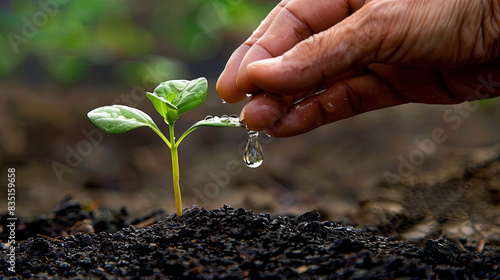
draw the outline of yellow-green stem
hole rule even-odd
[[[171,152],[172,162],[173,180],[174,192],[175,196],[176,212],[177,216],[181,216],[182,214],[182,208],[181,195],[179,183],[179,168],[177,148],[177,144],[175,140],[174,132],[174,128],[173,124],[169,126],[170,134]]]

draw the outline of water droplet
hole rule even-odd
[[[246,95],[247,97],[251,97],[253,95],[248,93]]]
[[[226,104],[227,102],[223,99],[221,97],[221,100],[222,104]]]
[[[206,116],[204,120],[209,120],[213,119],[213,116],[209,115],[207,116]]]
[[[263,150],[261,144],[259,140],[259,132],[252,131],[248,129],[247,130],[249,138],[244,152],[243,159],[245,163],[248,167],[255,168],[259,166],[263,163]]]
[[[118,116],[119,115],[115,112],[112,112],[111,115],[112,118],[117,118]]]
[[[237,115],[233,114],[228,117],[232,118],[239,118]]]

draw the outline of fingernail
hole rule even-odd
[[[277,57],[265,59],[253,62],[248,65],[247,68],[262,67],[269,67],[273,66],[277,64],[281,61],[282,57],[280,56],[281,57]]]
[[[274,132],[270,129],[265,129],[265,131],[269,137],[275,137],[275,136]]]
[[[240,113],[239,120],[240,122],[244,122],[244,118],[245,108],[246,107],[245,105]]]

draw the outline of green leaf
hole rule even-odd
[[[159,131],[158,127],[148,115],[140,110],[130,107],[122,105],[115,105],[111,106],[106,106],[97,108],[91,111],[87,114],[88,118],[97,126],[101,129],[107,132],[116,134],[123,133],[142,126],[148,126],[154,130]]]
[[[198,106],[203,103],[206,97],[208,85],[207,80],[202,77],[197,79],[189,81],[190,80],[172,80],[163,82],[157,87],[155,89],[153,93],[147,93],[149,98],[152,102],[158,112],[164,117],[168,124],[173,124],[180,115]],[[159,104],[159,100],[167,105],[164,106]]]
[[[172,112],[178,113],[178,108],[169,101],[163,97],[161,96],[155,95],[157,94],[147,92],[146,94],[149,99],[150,99],[158,113],[166,119],[167,119],[167,113],[168,113],[172,114]]]

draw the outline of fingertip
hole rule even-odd
[[[270,128],[274,125],[287,110],[287,104],[278,96],[276,96],[266,93],[255,96],[246,104],[241,113],[240,117],[246,124],[249,129],[255,131],[260,131],[265,130]]]
[[[229,103],[236,103],[241,101],[246,98],[246,94],[243,92],[241,92],[234,82],[234,79],[229,78],[225,75],[226,71],[224,71],[220,76],[216,84],[216,90],[221,98],[225,101]]]
[[[258,86],[254,84],[252,80],[249,78],[248,73],[247,66],[242,64],[242,65],[239,70],[236,79],[236,87],[240,90],[246,93],[253,94],[259,93],[261,90]]]
[[[219,77],[216,84],[216,89],[222,99],[229,103],[235,103],[241,101],[246,98],[245,91],[241,90],[237,85],[236,81],[238,77],[239,68],[243,59],[250,48],[247,44],[242,44],[235,50],[229,59],[223,71]]]

